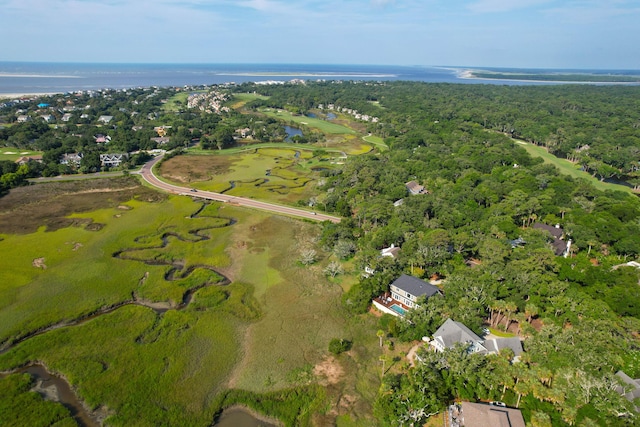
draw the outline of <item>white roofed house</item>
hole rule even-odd
[[[400,251],[400,248],[395,246],[394,244],[391,244],[391,246],[386,248],[381,249],[380,254],[384,257],[390,257],[396,259]]]
[[[102,167],[116,167],[120,166],[123,161],[127,160],[129,154],[125,153],[113,153],[109,154],[100,154],[100,160]]]
[[[103,115],[98,118],[98,122],[104,123],[105,124],[109,124],[113,118],[113,116]]]

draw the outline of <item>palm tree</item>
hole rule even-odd
[[[511,321],[511,316],[516,313],[517,309],[517,305],[513,302],[508,300],[505,304],[504,309],[506,318],[505,331],[508,331]]]
[[[383,330],[379,330],[377,331],[377,335],[379,338],[379,344],[381,348],[383,345],[383,339],[385,335],[385,332]]]
[[[531,323],[533,317],[537,316],[538,314],[538,308],[535,304],[531,303],[529,303],[525,305],[525,315],[527,319],[527,322]]]

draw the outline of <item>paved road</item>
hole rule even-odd
[[[166,183],[158,179],[153,172],[153,167],[163,156],[159,156],[144,165],[138,173],[151,185],[158,188],[174,194],[187,195],[217,201],[228,203],[234,205],[247,207],[264,210],[276,213],[319,221],[330,221],[335,223],[340,222],[340,218],[320,213],[311,212],[304,210],[255,200],[247,198],[239,197],[207,191],[199,190],[195,191],[187,187],[178,186]]]

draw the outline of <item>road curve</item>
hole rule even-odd
[[[316,213],[291,207],[274,204],[241,197],[234,196],[202,190],[193,191],[189,188],[166,183],[158,179],[153,172],[153,167],[163,156],[158,156],[144,165],[139,172],[143,179],[151,185],[155,187],[174,194],[184,195],[222,202],[237,206],[241,206],[264,210],[285,215],[292,216],[318,221],[330,221],[336,223],[340,222],[340,218],[320,213]]]

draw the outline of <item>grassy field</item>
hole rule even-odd
[[[385,144],[383,139],[380,137],[373,135],[368,135],[363,137],[364,141],[373,145],[378,148],[382,151],[387,150],[389,147]]]
[[[371,316],[353,317],[344,312],[340,303],[341,287],[325,278],[321,270],[328,260],[321,252],[317,265],[305,267],[296,262],[300,248],[314,245],[320,226],[227,205],[208,204],[177,196],[157,196],[131,179],[121,178],[104,185],[98,181],[45,184],[28,187],[33,192],[0,200],[0,252],[0,340],[8,350],[0,353],[0,372],[37,360],[66,378],[89,407],[106,416],[108,425],[209,425],[229,390],[247,389],[255,402],[277,391],[310,410],[294,389],[321,384],[323,404],[292,424],[304,419],[317,426],[332,423],[336,416],[358,421],[358,425],[376,425],[371,408],[379,383],[376,319]],[[335,337],[353,340],[353,349],[337,357],[328,355],[328,342]],[[59,326],[9,347],[10,342],[53,324]],[[49,208],[52,228],[37,227]],[[283,153],[279,150],[262,152],[265,158],[282,157]],[[193,297],[186,306],[180,303],[190,291]],[[312,161],[311,153],[298,161]],[[158,306],[170,309],[156,312]]]
[[[171,96],[163,106],[163,110],[166,112],[177,112],[186,109],[186,103],[190,94],[195,92],[179,92],[172,96]],[[202,91],[197,91],[194,93],[200,92],[204,92]]]
[[[233,95],[233,100],[230,106],[234,109],[238,109],[242,108],[245,104],[254,100],[259,99],[264,100],[269,98],[269,97],[261,95],[254,93],[237,93]]]
[[[299,115],[295,115],[287,111],[264,108],[260,110],[261,113],[269,117],[271,117],[288,122],[292,121],[313,128],[315,128],[326,134],[335,134],[339,135],[346,134],[356,134],[354,130],[342,125],[334,123],[330,121]]]
[[[514,142],[522,147],[531,155],[537,157],[541,157],[545,163],[554,164],[562,173],[578,179],[585,179],[594,185],[598,189],[603,191],[608,190],[632,192],[631,188],[621,185],[603,182],[584,171],[580,170],[578,165],[564,159],[559,158],[549,153],[544,147],[538,146],[522,141],[513,139]]]
[[[42,152],[26,150],[18,149],[4,147],[0,149],[0,160],[7,160],[14,161],[23,156],[29,156],[42,155]]]

